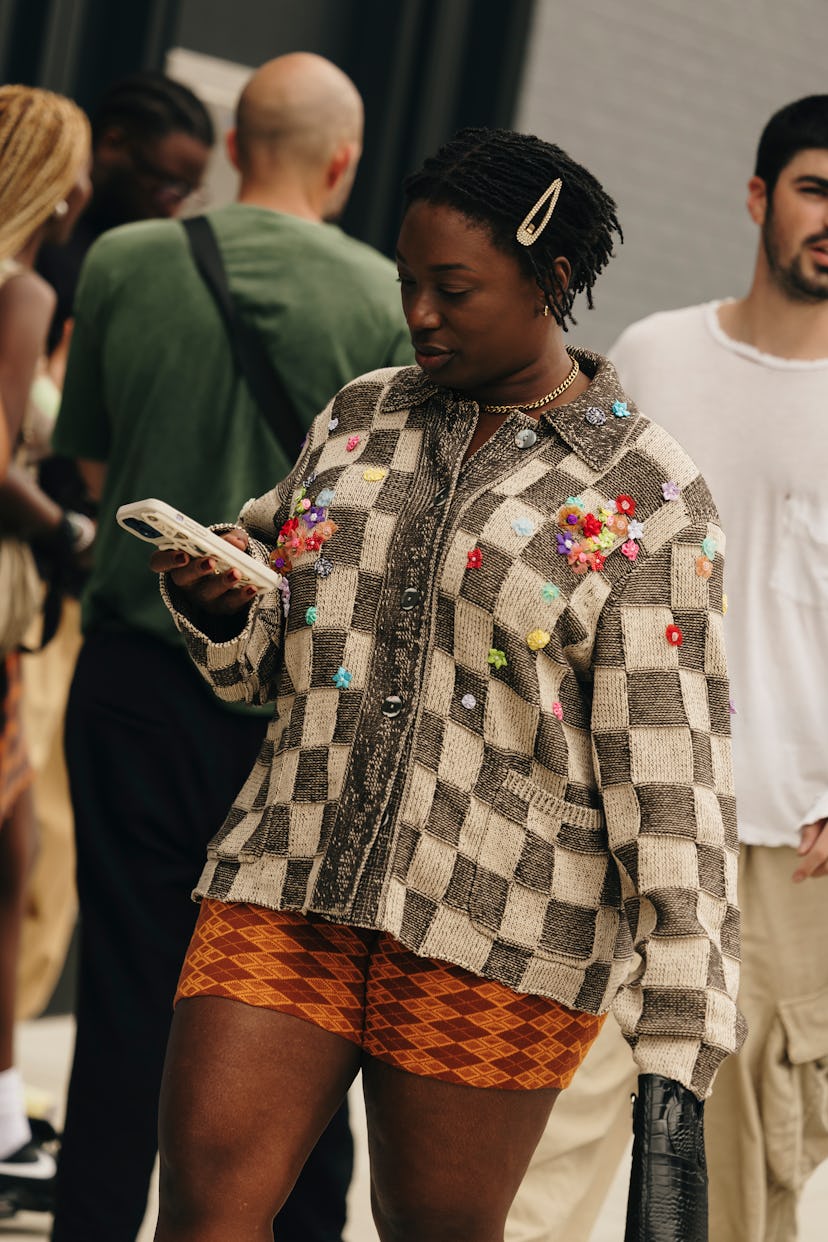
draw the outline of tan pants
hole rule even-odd
[[[743,847],[740,862],[740,901],[743,911],[743,967],[739,1001],[750,1029],[742,1054],[725,1062],[715,1084],[706,1119],[707,1148],[711,1175],[711,1242],[791,1242],[797,1237],[796,1206],[807,1178],[828,1155],[828,879],[814,879],[795,885],[790,881],[798,860],[793,848]]]
[[[35,774],[33,789],[38,829],[37,854],[28,890],[18,973],[17,1011],[20,1019],[38,1015],[48,1002],[63,966],[77,911],[77,900],[75,891],[73,821],[63,749],[63,723],[68,692],[81,642],[79,604],[73,600],[65,600],[59,630],[43,651],[22,657],[23,690],[22,708],[27,749]]]
[[[710,1242],[795,1242],[797,1203],[808,1176],[828,1155],[828,878],[792,884],[797,854],[790,848],[743,847],[740,860],[740,902],[743,913],[743,967],[739,1002],[751,1030],[741,1054],[725,1061],[706,1107],[706,1134],[710,1182]],[[511,1212],[506,1242],[587,1242],[609,1185],[626,1148],[629,1131],[629,1093],[636,1080],[631,1056],[616,1024],[610,1019],[571,1085],[557,1103]],[[626,1138],[619,1119],[626,1118]]]

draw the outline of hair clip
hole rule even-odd
[[[538,238],[548,223],[557,203],[562,187],[562,178],[556,178],[533,206],[516,231],[516,240],[524,246],[531,246]],[[546,212],[540,223],[532,223],[533,219],[538,213],[548,198],[549,201]]]

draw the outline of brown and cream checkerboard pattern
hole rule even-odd
[[[290,575],[291,609],[285,625],[275,595],[257,601],[239,638],[213,644],[180,612],[176,619],[204,676],[225,699],[276,700],[278,713],[254,770],[212,845],[197,893],[276,908],[310,910],[339,922],[385,929],[414,951],[592,1013],[615,1005],[643,1071],[666,1073],[704,1095],[718,1064],[744,1037],[735,1004],[738,964],[735,810],[729,758],[728,696],[722,634],[722,536],[711,497],[695,466],[669,436],[628,403],[629,417],[615,417],[612,403],[625,400],[610,363],[575,350],[591,382],[586,394],[533,420],[516,413],[460,468],[478,414],[474,403],[432,387],[416,368],[375,372],[348,385],[316,421],[295,471],[281,486],[247,506],[242,518],[263,557],[308,477],[311,499],[324,487],[336,491],[329,513],[340,529],[321,551],[334,567],[327,578],[314,571],[315,553],[301,556]],[[635,562],[613,549],[601,571],[578,577],[556,549],[556,513],[570,496],[579,495],[590,510],[622,493],[634,497],[644,530]],[[707,535],[719,545],[711,578],[699,578],[694,564]],[[526,634],[538,627],[551,635],[542,650],[529,649]],[[682,629],[682,646],[670,645],[664,631],[673,622]],[[661,485],[671,479],[681,488],[678,500],[665,500]],[[352,674],[346,690],[331,681],[340,665]],[[467,552],[481,549],[481,567],[467,569]],[[369,465],[387,472],[380,482],[364,479]],[[505,666],[488,664],[491,648],[504,652]],[[537,431],[535,444],[516,434],[525,426]]]

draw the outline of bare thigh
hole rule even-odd
[[[162,1084],[160,1108],[161,1206],[155,1242],[272,1242],[271,1220],[287,1197],[309,1153],[346,1094],[360,1066],[361,1051],[354,1043],[295,1017],[220,997],[200,996],[180,1001],[175,1011]]]
[[[506,1216],[558,1095],[558,1090],[511,1091],[456,1085],[402,1071],[366,1055],[362,1068],[368,1129],[374,1216],[382,1242],[502,1242]]]

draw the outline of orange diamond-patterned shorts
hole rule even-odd
[[[277,912],[252,905],[204,899],[179,981],[176,1000],[205,995],[220,996],[290,1014],[354,1042],[368,1054],[405,1071],[451,1083],[487,1088],[522,1090],[567,1087],[599,1031],[605,1018],[575,1011],[547,998],[516,993],[501,983],[480,978],[462,968],[414,954],[386,933],[340,925],[290,911]]]

